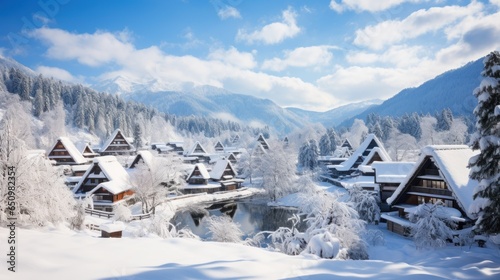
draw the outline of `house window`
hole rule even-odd
[[[418,200],[418,204],[430,203],[434,204],[438,202],[439,201],[446,207],[453,207],[453,201],[439,198],[429,197],[418,196],[417,198]]]
[[[446,184],[444,181],[428,180],[422,180],[422,186],[428,188],[445,189],[447,189]]]

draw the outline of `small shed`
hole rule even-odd
[[[123,231],[125,227],[123,223],[124,222],[114,222],[112,223],[108,223],[102,224],[100,225],[101,235],[102,238],[121,238],[122,236],[122,231]]]

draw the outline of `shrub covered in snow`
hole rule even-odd
[[[313,254],[321,258],[330,258],[328,259],[336,258],[340,250],[340,242],[338,238],[332,237],[330,233],[327,231],[323,233],[315,235],[310,239],[304,251],[306,253]]]
[[[350,197],[350,201],[358,213],[360,219],[364,220],[368,223],[377,223],[380,219],[380,209],[378,204],[380,201],[379,197],[374,195],[372,192],[365,190],[358,186],[355,186],[349,189]]]
[[[410,220],[415,223],[411,230],[411,235],[413,238],[417,249],[442,247],[446,245],[446,239],[453,239],[452,229],[456,224],[448,218],[449,216],[446,211],[441,202],[438,202],[434,204],[430,203],[422,204],[416,207],[412,213],[410,213]]]
[[[206,221],[209,231],[211,234],[211,240],[219,242],[233,242],[238,243],[242,241],[243,232],[239,229],[238,224],[234,223],[229,216],[224,215],[222,216],[211,216],[206,219]]]
[[[131,210],[126,206],[122,204],[119,204],[115,206],[113,210],[114,213],[113,220],[117,221],[121,221],[126,222],[130,220],[132,215]]]

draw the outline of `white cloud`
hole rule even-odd
[[[354,41],[355,45],[367,47],[372,49],[379,50],[389,45],[401,42],[407,39],[415,38],[427,33],[440,30],[468,16],[473,16],[478,14],[483,10],[483,5],[473,0],[469,5],[464,7],[460,6],[456,6],[434,7],[426,10],[422,9],[412,13],[406,18],[402,20],[390,20],[381,22],[375,25],[369,26],[356,31],[356,35]]]
[[[234,48],[214,50],[209,54],[206,60],[189,55],[177,56],[164,53],[160,48],[153,46],[146,48],[138,49],[127,40],[118,38],[118,34],[99,31],[93,34],[74,34],[63,30],[43,28],[34,32],[34,37],[43,41],[48,47],[46,55],[52,58],[62,60],[75,60],[85,65],[97,68],[108,69],[116,69],[104,73],[97,78],[101,80],[112,79],[121,76],[131,80],[135,83],[149,85],[158,91],[165,90],[181,90],[185,88],[200,85],[208,85],[225,88],[229,91],[251,95],[261,98],[269,98],[282,106],[298,106],[311,109],[326,110],[338,105],[336,98],[312,84],[295,77],[279,77],[251,70],[257,66],[252,53],[241,52]],[[105,40],[108,44],[99,40]]]
[[[233,46],[226,50],[224,49],[217,49],[213,51],[209,54],[208,58],[212,60],[217,60],[231,65],[239,68],[246,69],[251,69],[255,67],[257,63],[255,62],[253,53],[245,52],[240,52]]]
[[[419,0],[385,0],[381,1],[375,0],[331,0],[330,4],[330,8],[336,12],[341,13],[346,10],[353,10],[359,12],[363,11],[376,12],[383,11],[388,9],[399,5],[406,2],[419,2]]]
[[[490,0],[489,2],[494,5],[500,7],[500,0]]]
[[[39,66],[34,70],[37,72],[45,76],[47,76],[51,77],[65,81],[76,83],[81,83],[82,79],[81,78],[77,78],[75,77],[67,71],[63,69],[56,67],[43,66]]]
[[[284,59],[279,58],[275,58],[263,61],[262,69],[270,70],[275,71],[281,71],[288,67],[314,67],[325,66],[329,64],[333,56],[329,50],[335,47],[331,46],[323,45],[321,46],[300,47],[290,51],[285,51]]]
[[[389,64],[398,67],[403,67],[403,68],[418,64],[420,62],[425,58],[425,48],[421,46],[393,45],[389,49],[382,53],[377,53],[362,51],[352,51],[347,54],[346,59],[349,63],[356,65],[367,65],[371,64],[380,63]]]
[[[70,60],[75,59],[82,64],[90,66],[99,66],[108,63],[122,60],[130,55],[134,50],[133,44],[127,42],[123,34],[115,34],[99,31],[93,34],[86,33],[82,34],[75,34],[59,29],[43,27],[44,28],[36,29],[29,35],[35,38],[39,39],[50,46],[46,54],[48,57],[61,60]]]
[[[230,18],[241,18],[241,16],[238,10],[235,8],[231,6],[225,6],[225,7],[219,10],[218,13],[219,18],[220,18],[223,20]]]
[[[254,31],[250,33],[243,29],[239,29],[236,38],[239,41],[244,41],[251,44],[257,42],[261,42],[265,44],[275,44],[279,43],[288,38],[292,38],[296,36],[301,30],[296,21],[297,14],[290,8],[282,12],[282,22],[274,22],[264,26],[259,30]]]

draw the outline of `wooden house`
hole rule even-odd
[[[208,162],[210,159],[209,155],[201,144],[197,141],[189,150],[185,152],[184,156],[187,157],[195,157],[199,159],[199,161],[204,162]]]
[[[358,166],[358,170],[360,171],[362,175],[369,176],[374,176],[374,171],[372,167],[372,163],[377,162],[390,162],[392,161],[389,155],[385,150],[383,147],[374,147],[370,152],[365,158],[362,163]]]
[[[257,138],[257,140],[262,146],[265,150],[268,150],[269,149],[269,145],[262,133],[260,133]]]
[[[97,156],[99,156],[100,155],[93,150],[88,142],[78,142],[76,146],[77,148],[83,156],[83,157],[87,159],[91,159]]]
[[[114,156],[95,157],[92,164],[88,169],[79,182],[73,190],[75,197],[79,197],[92,196],[94,203],[94,208],[98,210],[111,211],[113,210],[113,206],[130,196],[133,195],[132,187],[130,181],[129,175]]]
[[[231,163],[228,159],[221,159],[214,165],[210,173],[210,179],[216,182],[220,182],[221,186],[221,190],[234,190],[240,187],[243,180],[236,178],[237,174],[236,170],[234,168]]]
[[[57,165],[76,165],[85,164],[89,162],[89,160],[85,158],[73,143],[73,142],[66,137],[59,137],[54,145],[50,150],[48,154],[48,159],[55,161]]]
[[[131,169],[135,168],[138,164],[144,164],[149,167],[151,167],[153,163],[153,158],[154,158],[153,154],[149,151],[145,150],[140,150],[134,158],[132,162],[130,163],[129,168]]]
[[[233,153],[229,153],[227,157],[227,158],[233,165],[237,163],[237,161],[238,161],[236,157]]]
[[[210,178],[210,174],[207,170],[205,165],[201,163],[195,164],[192,170],[189,174],[186,179],[187,184],[200,185],[207,185]]]
[[[346,176],[357,175],[356,172],[359,172],[358,167],[365,162],[365,159],[368,158],[373,162],[377,159],[387,159],[384,161],[391,160],[384,148],[382,144],[377,137],[373,134],[368,134],[366,138],[349,158],[340,164],[336,165],[330,165],[329,170],[333,178],[337,178]],[[374,148],[379,148],[371,154],[371,157],[368,157]]]
[[[378,184],[380,192],[379,194],[381,203],[380,207],[383,212],[386,212],[390,210],[390,208],[386,202],[386,199],[390,197],[414,167],[415,162],[372,162],[371,167],[374,171],[374,183]]]
[[[222,153],[220,152],[224,152],[224,146],[220,141],[216,141],[218,142],[214,145],[214,150],[217,152]]]
[[[183,155],[184,153],[184,142],[174,141],[170,141],[172,142],[167,142],[169,143],[165,144],[173,150],[169,150],[179,155]]]
[[[129,140],[129,139],[124,136],[120,129],[116,129],[110,136],[103,145],[98,152],[103,156],[108,155],[129,155],[134,153],[135,149]]]
[[[232,136],[230,140],[230,143],[235,144],[236,144],[240,141],[240,137],[237,133],[236,135]]]
[[[398,211],[384,214],[383,213],[382,218],[387,220],[387,228],[391,231],[408,236],[411,224],[408,219],[409,214],[417,206],[424,203],[435,203],[439,200],[447,209],[446,213],[450,213],[450,218],[458,222],[459,229],[471,225],[474,218],[468,211],[473,201],[473,190],[478,184],[478,182],[469,178],[469,171],[468,164],[470,158],[479,152],[471,150],[468,146],[462,145],[438,145],[424,147],[420,157],[411,171],[401,183],[391,196],[387,199],[387,203]]]

